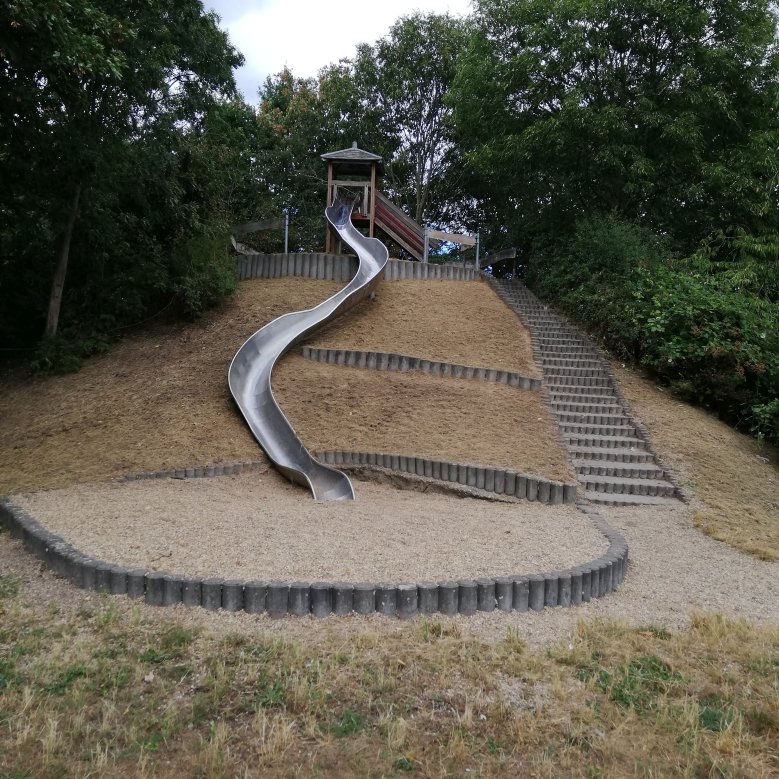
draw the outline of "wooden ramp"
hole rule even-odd
[[[422,261],[424,253],[424,231],[422,227],[402,210],[377,190],[375,190],[375,224],[379,227],[394,241],[398,244],[417,260]]]

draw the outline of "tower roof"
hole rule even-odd
[[[373,153],[360,149],[354,141],[351,147],[321,155],[322,161],[365,162],[382,162],[382,157]]]

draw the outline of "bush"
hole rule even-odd
[[[152,247],[134,254],[133,247],[114,244],[115,255],[128,259],[124,262],[107,263],[96,253],[92,257],[93,265],[74,268],[66,288],[67,302],[57,335],[40,341],[36,347],[32,362],[33,370],[44,373],[68,373],[78,370],[84,358],[107,350],[123,331],[170,310],[188,318],[195,318],[233,292],[236,285],[235,263],[227,250],[226,241],[199,235],[177,245],[166,255]]]
[[[588,329],[599,335],[614,352],[643,364],[687,399],[708,407],[733,424],[776,443],[779,436],[779,305],[741,290],[728,289],[714,277],[689,275],[683,262],[672,262],[660,243],[638,227],[611,217],[597,217],[580,222],[569,244],[539,250],[530,263],[529,282],[545,297],[568,312]]]
[[[186,241],[175,249],[173,259],[173,269],[172,288],[181,309],[186,316],[197,317],[206,309],[231,294],[235,289],[237,280],[234,261],[227,251],[227,241],[201,236]]]
[[[707,282],[659,267],[649,276],[643,270],[634,281],[634,290],[641,289],[642,304],[636,310],[636,325],[643,336],[641,361],[689,399],[709,407],[733,423],[772,440],[778,440],[776,425],[771,433],[771,405],[776,399],[779,386],[779,307],[764,304],[753,297],[734,291],[726,292]]]
[[[59,374],[73,373],[79,369],[84,358],[107,351],[111,342],[105,337],[96,335],[86,338],[80,338],[67,334],[60,333],[41,339],[35,351],[31,366],[34,371],[42,373]]]

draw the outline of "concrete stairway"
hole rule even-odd
[[[669,505],[676,503],[677,489],[656,461],[641,430],[634,422],[619,395],[609,367],[592,341],[544,305],[519,281],[493,279],[492,283],[501,297],[520,317],[531,330],[536,359],[541,364],[549,402],[586,499],[607,505],[629,505],[636,504]]]

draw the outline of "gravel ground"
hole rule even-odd
[[[303,489],[289,484],[273,470],[259,474],[190,480],[155,480],[81,485],[15,497],[37,519],[84,552],[116,564],[195,575],[245,579],[356,581],[414,581],[545,572],[573,566],[601,556],[607,547],[606,539],[581,512],[570,506],[543,506],[533,503],[500,503],[437,493],[398,490],[389,485],[360,482],[358,501],[316,504]]]
[[[599,617],[619,619],[636,626],[653,625],[674,629],[686,627],[695,611],[715,611],[732,618],[742,618],[763,622],[779,622],[779,563],[756,560],[706,536],[693,527],[690,507],[682,505],[675,509],[627,508],[603,510],[603,515],[626,536],[630,547],[631,562],[626,580],[616,594],[572,609],[548,609],[538,613],[478,614],[472,617],[435,617],[445,623],[456,624],[463,635],[472,635],[487,641],[503,639],[509,630],[535,646],[547,646],[560,640],[573,639],[579,621]],[[117,610],[129,613],[136,608],[149,620],[179,620],[224,634],[261,629],[315,644],[321,636],[343,636],[344,641],[355,641],[360,634],[414,634],[416,621],[404,622],[376,615],[368,617],[290,618],[279,620],[241,613],[210,612],[178,606],[171,609],[159,609],[122,597],[116,597]],[[39,603],[54,603],[58,609],[74,610],[107,597],[79,591],[49,572],[4,532],[0,532],[0,572],[22,578],[26,598]],[[482,505],[492,518],[499,505],[467,500],[462,505]],[[416,493],[400,493],[396,504],[420,499]],[[500,551],[499,544],[489,550],[492,555]]]
[[[714,611],[731,618],[744,618],[757,621],[779,622],[779,563],[757,560],[705,535],[693,526],[692,508],[680,503],[677,508],[633,507],[601,509],[601,514],[626,537],[629,547],[630,561],[627,577],[619,590],[611,596],[569,610],[557,609],[535,614],[510,616],[499,620],[482,615],[475,616],[468,629],[486,637],[501,638],[507,625],[516,625],[527,640],[541,644],[572,634],[579,619],[602,617],[621,619],[635,626],[654,624],[671,629],[686,627],[695,612]]]
[[[270,473],[186,481],[166,480],[120,484],[85,485],[15,497],[49,526],[89,552],[126,564],[145,565],[202,575],[255,576],[260,565],[264,575],[304,579],[413,579],[473,576],[555,568],[600,554],[604,542],[578,512],[568,508],[508,504],[396,489],[388,485],[359,483],[362,499],[352,503],[318,504]],[[759,561],[705,535],[693,526],[693,509],[683,504],[673,508],[601,508],[601,514],[627,538],[631,552],[627,579],[615,594],[576,608],[508,615],[499,613],[439,619],[457,624],[462,633],[490,641],[504,638],[509,628],[533,645],[545,645],[574,636],[578,620],[596,617],[616,618],[634,625],[659,625],[671,629],[686,627],[695,611],[717,611],[728,617],[779,622],[779,563]],[[414,629],[406,624],[379,616],[325,619],[292,618],[279,621],[243,614],[215,614],[175,607],[176,617],[220,632],[262,628],[305,640],[315,640],[319,629],[353,639],[355,632],[396,632]],[[29,597],[72,607],[99,596],[79,591],[49,573],[4,533],[0,535],[0,572],[22,576]],[[150,617],[163,611],[137,604]],[[121,598],[117,602],[126,609],[137,603]]]

